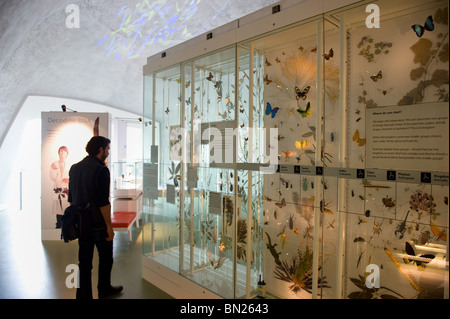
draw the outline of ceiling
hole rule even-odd
[[[37,0],[0,0],[0,147],[7,133],[7,130],[28,95],[42,95],[75,99],[98,103],[139,114],[142,114],[142,68],[146,63],[146,58],[182,42],[277,2],[273,0],[254,0],[250,1],[232,0]],[[66,105],[75,110],[77,105]],[[79,29],[75,24],[79,20]]]

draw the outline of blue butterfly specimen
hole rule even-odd
[[[274,118],[279,110],[279,107],[272,108],[271,104],[268,102],[267,101],[266,111],[265,109],[265,114],[267,115],[271,114],[271,118]]]
[[[424,27],[418,24],[415,24],[411,26],[411,27],[419,38],[423,35],[425,30],[429,31],[433,31],[434,29],[434,25],[433,20],[431,14],[430,17],[429,15],[425,21]]]

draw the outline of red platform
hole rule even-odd
[[[111,216],[111,220],[113,229],[119,231],[124,230],[128,231],[129,236],[129,240],[132,241],[131,232],[131,228],[133,223],[136,222],[136,227],[139,227],[138,223],[137,218],[136,212],[114,212]]]

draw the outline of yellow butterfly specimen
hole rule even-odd
[[[366,143],[366,139],[361,139],[359,135],[359,130],[357,129],[354,134],[352,140],[358,144],[358,146],[364,146]]]
[[[308,143],[307,140],[303,140],[301,141],[296,141],[295,144],[296,148],[300,150],[304,149],[304,147],[305,149]]]

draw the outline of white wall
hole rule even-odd
[[[31,209],[40,215],[41,177],[41,112],[61,112],[61,105],[79,112],[103,112],[110,113],[112,118],[137,118],[142,115],[134,114],[104,105],[83,101],[65,98],[42,96],[28,96],[21,107],[0,149],[0,210],[7,209],[11,211],[27,210]],[[117,147],[115,147],[114,134],[112,134],[111,163],[117,158]],[[138,151],[134,150],[133,154],[141,151],[142,145]],[[19,183],[22,176],[22,185]],[[20,197],[22,192],[22,202]]]

